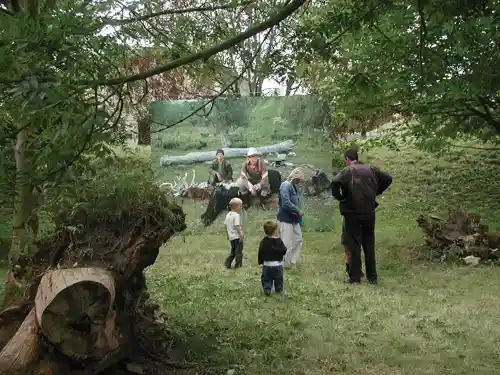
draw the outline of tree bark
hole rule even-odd
[[[213,151],[197,152],[193,152],[180,156],[170,156],[166,155],[161,157],[160,162],[160,166],[165,166],[185,164],[192,164],[206,162],[215,159],[215,150]],[[292,151],[293,143],[291,139],[277,144],[259,147],[256,149],[262,154],[266,154],[278,152],[280,153]],[[223,148],[226,159],[245,157],[249,149],[250,148]]]
[[[26,225],[31,212],[30,204],[33,200],[33,193],[27,180],[28,176],[26,172],[26,152],[25,147],[28,136],[28,128],[21,123],[18,127],[16,142],[13,148],[15,158],[16,172],[16,191],[13,214],[11,246],[9,253],[9,264],[13,265],[26,249],[27,241]],[[10,268],[4,286],[4,293],[3,306],[9,305],[16,297],[19,293],[22,286],[15,279]]]
[[[42,355],[39,349],[37,341],[37,329],[36,314],[34,309],[32,309],[12,339],[7,344],[0,353],[0,375],[15,375],[42,374],[45,372],[35,372],[39,367],[46,368],[47,363],[42,363]],[[54,375],[53,371],[44,373],[48,375]]]

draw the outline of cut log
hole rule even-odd
[[[115,312],[111,310],[115,297],[114,277],[107,271],[101,268],[76,268],[51,271],[42,277],[35,300],[36,316],[39,327],[46,339],[65,355],[75,360],[82,360],[90,358],[101,358],[118,347],[118,342],[115,336]]]
[[[37,326],[35,310],[32,309],[12,339],[7,344],[0,353],[0,374],[3,375],[19,374],[30,373],[33,366],[41,359],[37,349]]]
[[[69,368],[65,364],[50,361],[43,356],[38,340],[37,332],[38,328],[35,309],[32,309],[16,333],[0,353],[0,375],[64,375],[69,373]]]
[[[184,165],[206,162],[215,159],[216,150],[213,151],[197,152],[192,152],[185,155],[177,156],[172,156],[166,155],[161,157],[160,162],[161,166],[179,165],[183,164]],[[259,147],[256,149],[262,154],[288,152],[292,150],[293,146],[291,139],[277,144]],[[250,148],[223,148],[225,158],[228,159],[245,157],[249,149]]]

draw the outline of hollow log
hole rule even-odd
[[[193,152],[179,156],[172,156],[166,155],[161,157],[160,164],[162,166],[181,165],[181,164],[185,165],[206,162],[215,159],[215,155],[216,151]],[[288,152],[292,150],[293,146],[291,139],[277,144],[259,147],[256,148],[261,154],[278,153]],[[223,148],[225,158],[228,159],[245,157],[249,149],[250,148]]]
[[[35,299],[36,318],[40,329],[47,341],[56,346],[61,353],[75,360],[82,360],[90,358],[101,358],[119,346],[118,341],[115,336],[115,320],[116,314],[111,309],[115,299],[115,289],[113,276],[103,268],[76,268],[51,271],[42,277]]]

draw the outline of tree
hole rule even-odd
[[[398,113],[419,121],[404,129],[407,135],[415,136],[423,147],[439,149],[447,140],[470,136],[477,137],[484,141],[499,142],[500,126],[500,81],[495,71],[500,61],[500,50],[498,46],[500,4],[495,1],[484,1],[473,3],[448,1],[437,3],[420,1],[386,2],[365,1],[353,3],[326,0],[314,4],[303,19],[301,33],[308,38],[310,48],[302,49],[302,61],[309,63],[302,66],[302,74],[315,90],[331,102],[337,118],[350,118],[361,112],[366,116],[391,113]]]
[[[210,62],[189,71],[190,77],[203,80],[215,89],[228,86],[227,94],[236,97],[243,95],[254,96],[260,96],[264,94],[262,89],[264,80],[268,78],[275,78],[281,83],[285,82],[294,70],[293,52],[288,47],[291,31],[299,18],[294,14],[276,26],[266,34],[258,34],[218,55]],[[185,16],[184,22],[196,25],[198,27],[190,29],[189,45],[196,45],[206,40],[213,42],[228,37],[266,19],[281,6],[278,0],[255,0],[249,1],[236,12],[222,11],[191,14]],[[189,0],[185,0],[182,5],[187,6],[194,4]],[[289,79],[290,83],[288,93],[292,92],[293,82]],[[206,25],[210,25],[212,32],[206,33]],[[157,28],[163,27],[167,22],[162,22]]]

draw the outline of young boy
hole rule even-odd
[[[238,198],[232,198],[229,204],[231,209],[226,216],[225,221],[227,236],[230,243],[230,253],[223,264],[228,268],[230,268],[234,259],[235,261],[235,268],[239,268],[242,267],[243,255],[243,247],[244,235],[241,226],[241,221],[239,213],[242,206],[242,200]]]
[[[283,259],[287,251],[287,249],[282,240],[277,236],[278,226],[275,220],[266,220],[263,225],[265,236],[261,241],[258,252],[258,264],[262,266],[262,273],[261,277],[262,285],[265,295],[270,296],[273,285],[274,285],[275,292],[283,295]]]

